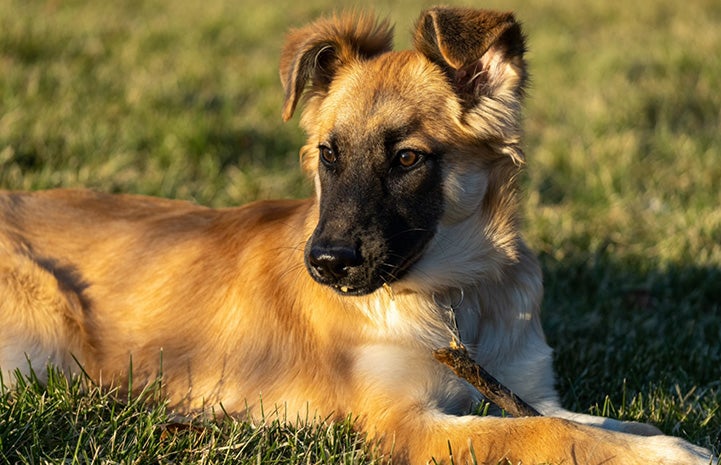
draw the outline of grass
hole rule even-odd
[[[571,409],[654,423],[665,431],[721,451],[721,91],[721,4],[715,0],[634,2],[489,0],[485,7],[515,10],[529,34],[532,81],[527,108],[526,237],[541,259],[545,275],[544,323],[550,343],[556,348],[556,365],[564,404]],[[297,151],[304,139],[294,123],[282,125],[277,59],[284,31],[340,4],[323,0],[301,2],[275,1],[265,6],[243,0],[82,2],[0,0],[0,189],[24,189],[85,186],[113,192],[134,192],[188,199],[214,206],[234,205],[258,198],[307,195],[311,191],[297,167]],[[350,433],[350,421],[339,425],[291,428],[271,417],[265,426],[227,420],[189,425],[175,422],[161,401],[150,409],[137,399],[117,399],[112,392],[80,388],[82,382],[53,377],[47,388],[29,380],[13,392],[0,392],[0,460],[9,463],[73,462],[174,463],[371,463],[372,452]],[[409,45],[408,29],[426,1],[399,0],[389,3],[369,2],[396,22],[399,47]]]
[[[0,459],[5,463],[158,463],[167,464],[192,463],[277,464],[298,463],[331,464],[375,463],[368,449],[364,448],[359,437],[351,433],[352,421],[324,426],[314,426],[313,422],[288,419],[278,412],[268,413],[265,423],[255,424],[228,419],[188,421],[184,419],[177,420],[166,408],[159,393],[159,385],[151,385],[137,397],[120,399],[115,390],[101,389],[80,379],[69,380],[52,370],[47,385],[40,385],[36,379],[23,380],[12,393],[3,392],[0,398]]]

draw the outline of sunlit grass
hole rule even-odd
[[[280,411],[267,411],[265,420],[255,423],[238,421],[225,417],[188,419],[175,417],[166,408],[162,398],[160,381],[150,386],[136,397],[119,397],[116,390],[100,389],[80,377],[69,380],[51,370],[48,382],[42,385],[35,379],[22,379],[14,390],[0,392],[0,463],[140,463],[285,464],[289,463],[346,464],[375,463],[370,450],[356,435],[351,434],[352,421],[326,423],[320,420],[288,418]]]
[[[567,407],[655,424],[666,431],[721,450],[721,154],[721,4],[717,0],[634,2],[490,1],[481,6],[515,10],[528,32],[532,81],[527,106],[525,234],[545,267],[544,321],[550,343],[555,347],[560,389]],[[304,141],[295,120],[283,125],[280,116],[282,94],[277,73],[278,53],[286,30],[334,8],[353,8],[357,3],[320,1],[229,2],[218,0],[98,2],[0,1],[0,188],[90,187],[113,192],[134,192],[195,200],[213,206],[233,205],[259,198],[308,195],[311,189],[297,167],[298,149]],[[369,455],[347,431],[350,425],[287,429],[279,423],[266,428],[228,420],[202,423],[199,428],[165,428],[171,422],[162,402],[151,408],[117,400],[108,391],[82,390],[55,377],[46,389],[29,382],[16,392],[3,392],[0,408],[0,459],[13,463],[50,461],[199,462],[268,461],[302,463],[367,463]],[[399,46],[407,47],[413,21],[427,1],[366,2],[395,22]]]

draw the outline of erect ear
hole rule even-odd
[[[505,95],[517,99],[521,98],[526,78],[526,69],[523,57],[525,50],[525,40],[520,26],[511,13],[501,13],[493,11],[438,7],[424,11],[418,21],[414,37],[416,49],[444,69],[455,84],[457,92],[466,105],[474,105],[480,97],[501,98]]]
[[[358,16],[345,15],[340,17],[322,18],[302,28],[291,31],[288,35],[281,55],[280,66],[280,76],[285,93],[282,117],[286,121],[291,118],[298,102],[308,84],[315,93],[325,93],[339,68],[355,59],[369,58],[392,49],[392,28],[387,21],[377,21],[374,17],[365,15]]]

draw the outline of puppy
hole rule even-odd
[[[550,355],[538,318],[542,290],[540,266],[519,235],[517,176],[525,158],[520,146],[520,114],[526,76],[523,31],[511,14],[467,9],[434,8],[422,13],[416,27],[414,50],[393,52],[391,26],[367,16],[323,19],[289,34],[279,70],[286,95],[282,115],[288,121],[305,95],[301,124],[309,138],[301,153],[302,165],[315,184],[316,196],[310,199],[260,202],[237,208],[215,210],[183,202],[135,196],[64,190],[35,193],[3,193],[0,199],[0,365],[5,373],[33,368],[41,378],[48,362],[71,374],[83,370],[102,383],[126,385],[131,357],[135,387],[162,375],[163,389],[175,410],[193,412],[222,404],[225,411],[244,417],[260,416],[260,401],[294,412],[310,412],[329,419],[357,416],[359,428],[398,464],[449,460],[449,445],[457,464],[475,459],[487,465],[506,459],[514,463],[615,464],[707,464],[710,454],[681,440],[660,435],[653,427],[570,413],[558,406]],[[432,357],[432,351],[456,338],[468,346],[475,360],[542,413],[544,417],[506,418],[469,415],[482,396]]]

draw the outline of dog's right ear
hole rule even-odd
[[[463,98],[472,101],[481,97],[498,98],[505,94],[511,94],[517,97],[522,96],[526,75],[526,67],[523,57],[525,50],[525,40],[519,24],[511,13],[506,13],[484,10],[436,7],[423,12],[417,24],[414,40],[417,49],[446,71]]]
[[[442,69],[448,77],[464,109],[464,122],[479,135],[490,141],[502,142],[503,149],[517,165],[523,163],[523,154],[519,147],[521,132],[521,110],[527,76],[524,54],[526,49],[525,40],[521,27],[512,14],[477,9],[436,7],[423,12],[417,23],[414,39],[415,48]]]
[[[325,94],[335,74],[342,65],[357,59],[369,58],[392,49],[392,29],[388,21],[377,21],[374,17],[365,15],[361,16],[346,15],[340,17],[322,18],[302,28],[291,31],[287,37],[280,61],[280,76],[285,92],[285,97],[282,115],[285,122],[291,118],[298,102],[308,84],[310,84],[312,93]]]

